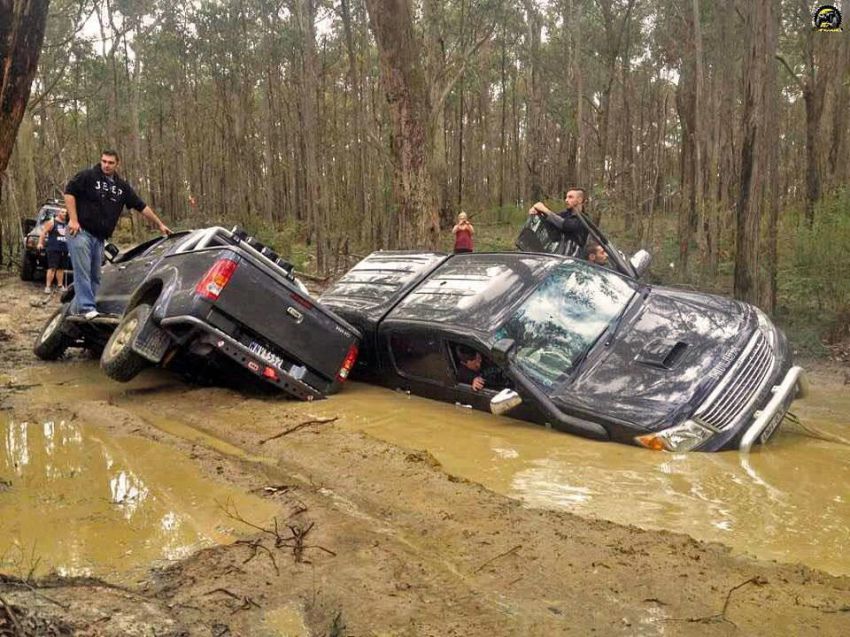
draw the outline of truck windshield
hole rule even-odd
[[[634,285],[621,276],[579,261],[571,261],[557,267],[523,303],[515,313],[497,332],[496,338],[512,338],[515,342],[516,362],[531,379],[548,389],[565,380],[573,367],[624,309],[635,292]]]

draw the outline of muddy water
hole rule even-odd
[[[838,390],[814,389],[812,398],[794,403],[793,409],[810,433],[786,421],[769,446],[746,456],[733,451],[714,454],[668,454],[608,443],[598,443],[544,429],[537,426],[359,384],[349,384],[343,393],[327,401],[295,407],[315,416],[339,416],[342,426],[362,431],[395,444],[430,451],[449,472],[477,482],[536,507],[561,509],[640,527],[681,532],[706,541],[716,541],[761,558],[803,563],[836,574],[850,574],[850,552],[845,551],[850,531],[850,394]],[[814,438],[809,433],[845,439],[847,444]]]
[[[44,574],[53,571],[63,575],[99,576],[113,581],[130,581],[153,565],[164,565],[205,546],[233,541],[237,534],[249,530],[226,515],[224,509],[235,510],[246,519],[270,520],[276,509],[261,499],[203,478],[190,459],[167,446],[132,436],[111,437],[99,429],[75,422],[23,422],[7,419],[0,422],[0,571],[21,576]]]
[[[720,542],[741,553],[788,562],[799,562],[837,574],[850,574],[850,554],[844,550],[850,530],[850,395],[841,388],[814,387],[811,397],[792,406],[805,428],[786,422],[768,446],[747,456],[732,452],[713,454],[666,454],[613,444],[599,443],[551,431],[538,426],[352,382],[340,395],[314,403],[273,403],[268,409],[283,409],[308,418],[338,416],[337,424],[402,446],[430,451],[449,473],[465,477],[535,507],[564,509],[583,515],[641,527],[681,532],[703,540]],[[34,389],[59,401],[68,398],[116,402],[161,429],[242,459],[267,464],[273,459],[251,456],[230,444],[194,428],[170,414],[159,414],[146,407],[146,395],[168,396],[168,403],[180,404],[180,394],[190,389],[165,372],[149,372],[125,386],[105,381],[95,363],[67,364],[68,380]],[[198,539],[175,543],[184,547],[217,540],[209,533],[198,533]],[[38,368],[20,376],[24,383],[39,377]],[[289,615],[281,610],[281,617],[267,619],[272,624]],[[0,520],[0,538],[5,537],[5,522]],[[216,528],[217,520],[204,528]],[[0,511],[5,495],[0,492]]]

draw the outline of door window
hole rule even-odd
[[[393,362],[398,372],[403,376],[426,380],[441,384],[453,384],[454,381],[450,374],[444,348],[441,339],[430,335],[392,334],[390,338],[390,345]]]

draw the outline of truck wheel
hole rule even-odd
[[[100,360],[102,368],[109,377],[120,382],[126,382],[132,379],[145,368],[151,365],[149,361],[132,350],[132,344],[148,320],[151,312],[151,306],[146,304],[139,304],[124,316],[105,346]]]
[[[39,358],[43,360],[50,361],[55,360],[62,356],[66,349],[71,344],[72,340],[63,330],[63,323],[69,307],[67,304],[59,308],[49,319],[37,337],[33,350],[34,354]]]
[[[23,281],[30,281],[34,279],[35,265],[35,259],[25,254],[24,254],[22,258],[21,270],[20,271],[20,276]]]

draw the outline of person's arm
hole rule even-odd
[[[81,171],[74,176],[66,185],[64,195],[65,206],[68,212],[68,224],[67,228],[70,235],[75,235],[81,230],[76,207],[77,197],[84,196],[85,190],[86,171]]]
[[[474,391],[479,391],[485,387],[485,379],[481,376],[476,376],[473,380],[471,384]]]
[[[52,230],[54,223],[52,219],[43,224],[40,234],[37,247],[40,251],[44,248],[45,240],[48,233]]]
[[[161,233],[165,235],[169,235],[173,233],[161,220],[156,214],[150,207],[146,205],[141,211],[142,215],[156,225]]]
[[[454,234],[457,234],[460,230],[461,229],[459,224],[455,224],[452,230],[453,235]]]
[[[530,215],[551,213],[553,212],[543,203],[538,201],[530,208],[528,214]]]
[[[474,227],[471,223],[467,223],[467,226],[471,235],[474,235]]]
[[[64,197],[65,205],[68,212],[69,219],[68,224],[68,231],[70,235],[75,235],[80,231],[80,226],[77,214],[76,199],[74,195],[65,193]]]
[[[137,210],[147,219],[157,226],[160,232],[165,235],[170,235],[172,232],[161,220],[156,214],[151,207],[144,202],[130,185],[126,184],[127,191],[124,203],[126,207]]]

